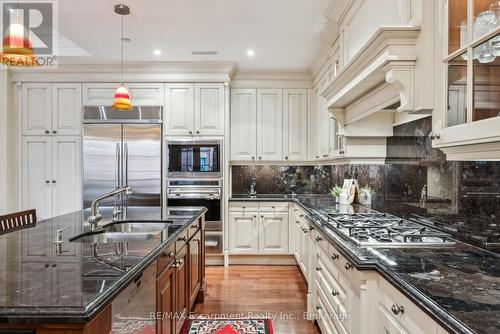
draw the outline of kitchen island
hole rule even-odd
[[[28,333],[109,333],[113,330],[124,330],[132,328],[142,328],[160,333],[175,333],[179,331],[185,317],[196,302],[203,302],[205,287],[204,237],[205,231],[204,215],[207,209],[199,207],[123,207],[120,213],[112,220],[113,208],[101,208],[103,219],[96,230],[92,232],[87,220],[90,210],[83,210],[41,221],[33,227],[0,236],[0,248],[2,253],[2,265],[0,269],[0,330],[24,329]],[[62,236],[62,242],[55,243],[58,234]],[[177,314],[176,318],[164,316],[168,314]]]
[[[413,333],[498,333],[500,329],[500,259],[499,255],[459,241],[452,246],[434,247],[360,247],[347,239],[319,212],[348,213],[368,213],[385,212],[383,207],[375,209],[359,205],[338,206],[329,195],[262,195],[252,197],[247,195],[233,195],[230,204],[235,208],[241,204],[251,215],[251,203],[261,203],[259,207],[273,205],[282,202],[290,202],[290,245],[299,244],[298,257],[302,258],[299,264],[313,294],[321,289],[330,277],[333,282],[325,298],[341,309],[349,310],[349,304],[360,300],[370,289],[368,282],[373,281],[373,293],[365,300],[368,318],[363,318],[363,323],[379,322],[378,332],[396,333],[407,331]],[[328,307],[312,295],[313,311],[317,312]],[[435,320],[439,329],[429,327],[424,330],[420,327]],[[391,310],[391,306],[400,306],[404,303],[406,311]],[[429,316],[428,321],[416,315],[418,311]],[[300,240],[292,236],[296,225],[299,232],[295,234]],[[351,316],[360,316],[351,308]],[[319,318],[320,327],[327,322]],[[391,323],[383,328],[385,319]],[[322,327],[323,332],[330,333],[326,327]],[[360,328],[354,327],[349,331],[354,332]],[[395,329],[400,323],[404,329]],[[360,276],[362,284],[357,286]],[[320,282],[320,287],[316,287],[316,281]]]

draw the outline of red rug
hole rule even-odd
[[[273,334],[272,323],[270,319],[187,319],[180,334]]]

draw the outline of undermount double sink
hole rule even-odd
[[[154,221],[120,221],[109,223],[94,231],[88,231],[73,237],[69,239],[70,242],[93,243],[110,243],[133,242],[147,241],[158,236],[163,232],[167,233],[169,235],[173,233],[183,225],[181,224],[174,224],[174,221],[166,221],[162,222]]]

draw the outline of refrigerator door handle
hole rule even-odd
[[[124,146],[124,159],[125,157],[124,166],[124,185],[122,186],[128,186],[128,172],[129,160],[129,156],[128,143],[125,143]]]
[[[116,153],[115,158],[116,156],[115,167],[115,184],[116,188],[119,188],[121,183],[120,180],[120,143],[116,143]]]

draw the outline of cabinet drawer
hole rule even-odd
[[[260,202],[259,207],[259,211],[272,212],[288,211],[288,202]]]
[[[185,230],[179,234],[176,238],[175,245],[175,253],[178,253],[186,244],[188,240],[188,232],[189,231]]]
[[[259,203],[258,202],[254,202],[248,201],[250,202],[230,202],[229,205],[229,211],[239,212],[244,211],[258,211],[259,207]]]
[[[414,334],[422,334],[437,333],[438,327],[437,323],[416,306],[416,305],[397,290],[389,283],[382,278],[379,283],[380,290],[379,297],[379,314],[386,318],[387,322],[395,326],[404,328],[406,332]]]
[[[318,323],[322,322],[324,326],[328,333],[333,333],[348,334],[346,329],[339,319],[338,313],[335,311],[335,307],[331,305],[326,294],[326,293],[318,281],[316,281],[315,284],[316,289],[316,294],[315,299],[317,304],[316,308],[318,311]]]
[[[351,282],[355,282],[359,280],[359,272],[355,268],[352,263],[345,258],[332,244],[329,244],[329,252],[330,258],[333,262],[333,263],[337,268],[339,272],[339,275],[343,275],[346,279],[346,280]]]
[[[206,254],[219,255],[223,253],[223,235],[219,234],[220,235],[213,235],[207,234],[205,237],[205,248]]]
[[[318,273],[318,281],[323,288],[326,295],[331,304],[334,306],[334,310],[339,314],[347,314],[346,307],[348,300],[347,292],[349,288],[349,284],[344,281],[342,285],[335,276],[335,273],[331,271],[331,267],[325,264],[320,256],[318,260],[318,265],[321,269]]]
[[[187,230],[187,235],[188,239],[189,239],[196,234],[199,229],[200,231],[200,224],[201,220],[197,220],[196,222],[191,223]]]
[[[172,243],[163,250],[157,261],[157,275],[159,276],[165,268],[169,266],[173,261],[175,258],[175,245],[176,244]]]

